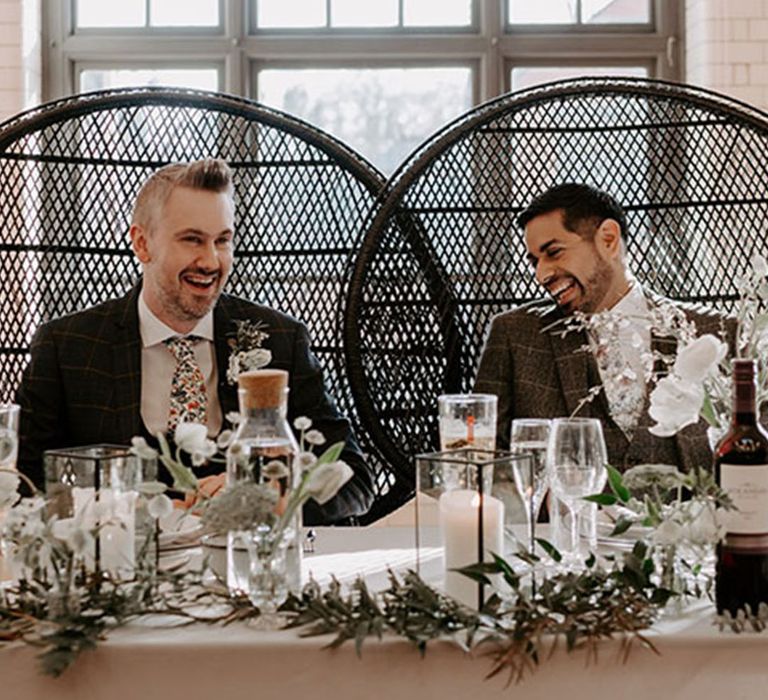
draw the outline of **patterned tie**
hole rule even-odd
[[[193,346],[200,339],[196,336],[168,338],[164,342],[177,362],[171,385],[169,418],[168,419],[168,430],[173,431],[180,421],[195,422],[206,424],[207,416],[207,398],[204,376],[194,356]]]

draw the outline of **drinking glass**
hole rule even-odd
[[[495,450],[496,434],[497,396],[488,394],[446,394],[438,397],[440,437],[440,450],[445,451],[472,446],[478,449],[491,452]]]
[[[516,489],[525,507],[526,520],[531,551],[533,552],[535,524],[547,489],[546,458],[551,421],[547,419],[513,419],[511,428],[510,451],[516,454],[525,453],[531,455],[531,460],[513,461],[513,471]]]
[[[550,486],[555,494],[569,509],[573,516],[570,520],[570,550],[564,553],[563,565],[568,568],[580,565],[579,534],[581,530],[580,515],[587,502],[582,499],[586,496],[601,491],[607,480],[607,455],[600,420],[587,418],[565,418],[552,420],[547,453],[547,470]]]
[[[439,431],[440,435],[440,450],[444,452],[468,448],[474,448],[484,453],[494,451],[496,440],[497,396],[489,394],[447,394],[438,396]],[[442,474],[447,487],[454,487],[462,478],[456,466],[449,462]],[[493,476],[492,469],[484,471],[484,477],[488,480],[485,486],[490,493]]]

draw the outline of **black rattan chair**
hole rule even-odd
[[[168,89],[142,88],[93,93],[71,97],[28,111],[0,125],[0,280],[0,401],[11,401],[27,360],[30,338],[39,323],[125,293],[135,282],[140,270],[129,248],[127,234],[132,203],[142,181],[156,168],[170,162],[216,156],[225,159],[233,167],[237,202],[237,252],[228,291],[281,309],[307,322],[315,344],[313,348],[327,370],[328,383],[342,410],[352,418],[364,448],[369,447],[353,406],[342,349],[341,310],[349,259],[367,213],[385,181],[377,170],[345,145],[304,122],[244,99],[218,94]],[[385,493],[392,479],[384,464],[373,455],[379,493]]]
[[[768,223],[768,115],[739,102],[708,91],[670,83],[638,79],[601,78],[559,82],[502,97],[472,110],[427,141],[394,175],[360,247],[349,289],[345,326],[347,365],[358,411],[366,430],[400,478],[394,488],[404,496],[413,489],[412,455],[437,447],[436,401],[439,393],[471,391],[486,329],[492,315],[541,296],[524,255],[522,237],[514,223],[515,216],[536,194],[561,181],[582,181],[612,192],[627,207],[630,233],[629,258],[640,281],[674,299],[702,302],[727,310],[736,298],[735,277],[744,270],[752,252],[765,252]]]

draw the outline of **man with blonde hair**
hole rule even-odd
[[[136,434],[150,438],[160,432],[170,434],[181,420],[204,423],[211,438],[222,430],[224,416],[238,408],[236,386],[231,379],[232,346],[245,335],[251,347],[238,348],[260,366],[288,370],[290,378],[288,417],[308,416],[331,444],[342,439],[346,444],[342,457],[356,473],[333,500],[321,507],[313,502],[305,511],[306,523],[326,523],[365,513],[372,500],[371,475],[348,424],[325,389],[321,366],[311,351],[307,328],[294,318],[273,309],[222,293],[232,266],[234,247],[234,204],[231,171],[225,162],[213,158],[186,164],[172,164],[157,171],[143,185],[136,199],[130,230],[132,248],[143,269],[142,281],[125,296],[42,325],[31,343],[31,358],[17,396],[21,409],[19,468],[42,486],[42,452],[47,449],[98,443],[128,444]]]

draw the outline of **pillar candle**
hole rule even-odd
[[[463,567],[478,562],[478,516],[480,496],[475,490],[457,489],[443,493],[439,500],[440,528],[444,548],[445,584],[445,592],[466,605],[477,608],[478,600],[478,584],[466,576],[449,570]],[[483,520],[484,550],[482,560],[490,559],[489,552],[504,554],[503,526],[504,522],[504,504],[498,499],[485,494],[484,499]]]

